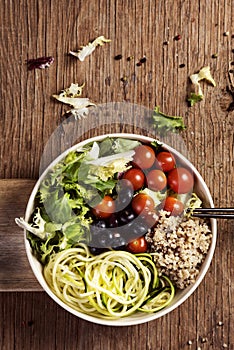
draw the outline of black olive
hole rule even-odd
[[[96,255],[98,255],[106,251],[108,249],[102,248],[98,248],[94,246],[92,246],[92,242],[90,242],[89,250],[91,254]]]
[[[108,224],[110,225],[107,225],[111,228],[114,228],[119,226],[119,222],[118,218],[116,214],[112,214],[109,218],[108,220]]]
[[[106,221],[104,220],[96,220],[98,221],[94,221],[92,224],[92,226],[94,226],[100,228],[106,228]]]
[[[106,230],[103,230],[97,237],[97,238],[99,245],[98,247],[110,247],[111,245],[111,244],[113,237],[113,233],[109,230],[110,231]]]
[[[106,229],[106,222],[103,220],[96,220],[98,221],[94,221],[90,226],[90,232],[92,236],[93,237],[99,235],[100,235],[101,232]]]
[[[133,220],[134,220],[135,216],[135,215],[131,209],[132,208],[128,208],[124,210],[119,213],[118,216],[119,221],[120,225],[125,225]]]
[[[118,195],[118,196],[115,203],[116,205],[116,211],[119,211],[125,208],[130,204],[133,197],[134,191],[132,184],[127,180],[123,179],[120,179],[118,183],[116,187],[116,188]]]
[[[124,237],[122,237],[120,233],[117,232],[113,234],[113,237],[111,243],[111,247],[113,248],[122,247],[120,246],[125,246],[126,244],[126,239],[125,241]]]
[[[142,236],[147,233],[148,229],[147,224],[138,217],[134,220],[126,225],[125,232],[125,238],[129,241],[133,239],[135,239]]]

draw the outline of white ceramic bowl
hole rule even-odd
[[[200,272],[196,280],[196,282],[185,289],[177,292],[174,299],[168,306],[156,313],[152,313],[152,314],[137,312],[130,316],[119,319],[109,320],[91,316],[77,311],[68,306],[57,297],[49,288],[44,278],[41,265],[32,253],[30,245],[25,233],[25,243],[27,255],[30,264],[35,276],[42,287],[55,302],[69,312],[81,318],[94,323],[111,326],[129,326],[148,322],[161,317],[169,313],[183,303],[197,288],[206,274],[211,262],[214,252],[216,243],[217,229],[216,220],[211,218],[212,241],[207,255],[201,267]],[[42,181],[49,169],[53,168],[54,165],[60,161],[70,152],[82,147],[88,143],[101,140],[108,136],[113,137],[119,137],[133,139],[148,143],[154,140],[151,138],[134,134],[119,134],[111,134],[94,137],[81,142],[67,150],[54,160],[46,170],[41,175],[34,188],[29,199],[25,215],[25,220],[28,221],[34,209],[34,199]],[[192,164],[181,154],[166,144],[162,143],[163,147],[174,154],[178,159],[194,173],[195,179],[195,183],[194,190],[201,199],[206,207],[214,207],[212,198],[208,188],[200,174]]]

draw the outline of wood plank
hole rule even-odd
[[[0,267],[0,291],[37,291],[42,290],[40,286],[31,270],[25,251],[23,231],[15,223],[15,217],[23,217],[28,199],[31,191],[35,183],[35,180],[25,179],[0,179]]]

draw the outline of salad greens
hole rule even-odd
[[[90,210],[90,206],[95,206],[106,194],[110,194],[116,185],[118,173],[128,170],[128,164],[132,159],[134,153],[133,149],[140,144],[138,141],[123,139],[115,139],[107,138],[101,142],[90,144],[79,150],[70,152],[61,162],[57,163],[53,169],[49,171],[43,180],[37,193],[34,213],[30,224],[23,219],[16,219],[16,223],[28,231],[28,238],[33,249],[36,253],[39,260],[44,264],[48,261],[49,255],[53,252],[57,252],[63,249],[67,249],[73,246],[76,242],[89,240],[89,227],[92,220],[90,216],[86,215]]]
[[[76,57],[81,61],[85,61],[84,60],[87,56],[91,55],[94,50],[95,50],[97,46],[103,46],[105,42],[106,43],[110,42],[111,40],[106,38],[103,36],[98,36],[94,41],[90,42],[85,46],[82,46],[81,49],[76,52],[72,51],[68,52],[72,55]]]
[[[83,89],[85,85],[85,83],[84,83],[80,86],[77,84],[71,83],[70,87],[66,88],[59,93],[59,95],[52,95],[55,99],[65,104],[67,104],[73,107],[73,108],[67,111],[66,114],[70,114],[74,116],[75,119],[80,119],[81,117],[85,117],[88,113],[88,107],[96,105],[88,99],[90,98],[85,98],[81,97]]]
[[[159,106],[156,106],[152,117],[153,119],[153,125],[154,127],[159,133],[170,132],[176,133],[185,129],[185,127],[183,119],[181,116],[170,116],[165,114],[160,111]]]
[[[210,67],[208,66],[201,68],[199,72],[191,75],[190,78],[191,81],[197,91],[193,92],[190,93],[190,95],[187,100],[190,104],[190,106],[192,106],[196,103],[202,100],[204,96],[201,88],[200,81],[205,80],[211,84],[215,87],[216,85],[216,83],[212,77],[210,71]]]
[[[200,95],[193,92],[190,93],[190,98],[189,96],[187,100],[190,104],[190,106],[194,106],[195,104],[203,99],[203,95]]]

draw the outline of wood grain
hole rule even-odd
[[[121,123],[105,123],[105,119],[96,120],[95,126],[89,117],[84,120],[78,121],[74,130],[64,128],[73,135],[68,141],[59,133],[50,141],[69,107],[56,102],[51,96],[74,82],[81,84],[85,81],[84,96],[97,103],[128,101],[151,109],[158,104],[164,112],[173,115],[182,115],[187,128],[181,135],[187,154],[204,178],[213,196],[215,205],[225,207],[234,206],[233,196],[234,112],[227,110],[234,97],[225,87],[230,84],[228,72],[234,59],[234,0],[198,0],[155,0],[99,0],[93,1],[71,0],[29,0],[2,0],[0,6],[1,11],[0,38],[1,49],[0,68],[0,129],[1,135],[0,164],[0,290],[5,292],[0,293],[0,348],[4,350],[39,349],[125,349],[169,350],[190,349],[221,350],[226,343],[228,349],[234,349],[233,326],[234,304],[233,269],[234,263],[233,258],[234,230],[233,221],[220,220],[218,224],[218,237],[215,255],[207,275],[195,293],[180,307],[161,319],[140,326],[119,328],[104,327],[88,323],[69,314],[53,303],[45,293],[34,293],[41,290],[32,274],[24,252],[22,231],[14,223],[15,216],[22,216],[32,187],[41,172],[44,165],[66,148],[68,143],[105,132],[124,131],[139,132],[139,128],[145,128],[145,118],[133,117],[129,126],[123,118]],[[186,101],[187,94],[191,86],[189,76],[208,64],[217,84],[215,88],[205,82],[201,82],[204,95],[204,100],[190,109]],[[98,49],[82,62],[67,54],[101,34],[113,40]],[[51,55],[55,57],[55,63],[47,70],[28,71],[25,61],[30,58]],[[137,61],[145,55],[148,60],[140,66],[136,66]],[[118,53],[124,57],[119,61],[113,60]],[[155,134],[148,126],[144,133]],[[128,78],[125,85],[120,79],[124,77]],[[181,40],[173,40],[179,33]],[[133,60],[127,61],[128,56],[134,56]],[[191,347],[186,343],[192,339]],[[217,326],[221,320],[223,325]]]
[[[9,180],[0,179],[0,261],[0,291],[16,291],[41,290],[41,289],[32,272],[27,259],[24,243],[24,237],[23,230],[18,227],[15,223],[15,217],[24,217],[25,208],[31,191],[35,183],[35,180],[17,179],[7,179]]]

